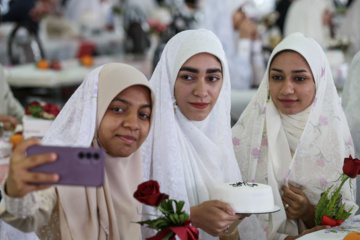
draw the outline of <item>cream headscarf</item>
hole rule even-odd
[[[132,222],[140,220],[141,204],[136,201],[133,196],[138,184],[142,182],[141,151],[137,151],[127,158],[106,156],[105,169],[105,182],[103,187],[74,187],[58,186],[59,205],[61,232],[62,239],[96,239],[127,240],[141,239],[140,229],[139,225]],[[59,114],[44,138],[43,143],[48,145],[67,146],[97,146],[96,136],[98,128],[108,106],[114,97],[127,88],[134,85],[142,85],[150,89],[148,81],[140,71],[128,65],[117,63],[111,63],[97,68],[90,73],[69,100]],[[154,104],[154,96],[152,92],[152,101]]]
[[[323,26],[323,13],[327,10],[334,13],[334,7],[331,0],[295,0],[290,6],[288,11],[286,15],[284,26],[284,36],[288,35],[295,32],[300,32],[307,36],[311,37],[315,40],[324,48],[328,47],[330,39],[330,26]]]
[[[213,186],[219,183],[242,180],[232,147],[230,123],[230,79],[225,55],[220,42],[214,34],[207,30],[201,29],[184,31],[178,34],[169,41],[166,46],[151,78],[150,83],[155,92],[156,97],[159,101],[156,106],[153,124],[148,138],[143,146],[144,179],[153,179],[159,182],[161,192],[169,194],[170,198],[185,201],[185,209],[189,214],[190,206],[194,206],[210,199],[210,192]],[[221,61],[223,74],[223,85],[217,101],[209,116],[204,121],[193,121],[186,118],[176,106],[176,114],[174,114],[174,85],[179,69],[190,57],[203,52],[212,54]],[[201,231],[199,238],[206,239],[216,239]],[[152,213],[152,209],[145,207],[144,212]]]
[[[270,57],[266,73],[256,95],[249,104],[232,130],[235,154],[241,169],[242,176],[245,180],[268,184],[272,186],[276,205],[282,207],[278,213],[259,215],[260,222],[269,239],[282,239],[287,235],[298,235],[298,225],[296,221],[287,219],[281,199],[280,189],[282,185],[290,183],[302,189],[311,203],[316,206],[322,192],[336,180],[341,175],[344,158],[354,153],[352,141],[349,130],[332,77],[328,61],[320,45],[312,39],[298,33],[294,33],[285,38],[274,50]],[[300,137],[297,147],[292,155],[281,117],[277,109],[271,100],[267,104],[268,90],[268,77],[270,64],[276,54],[285,50],[292,50],[302,55],[310,66],[316,85],[316,96],[311,107],[298,115],[303,115],[310,110],[303,132]],[[343,185],[342,194],[349,208],[354,205],[355,183],[351,192],[348,184]],[[291,115],[295,119],[300,120],[297,116]],[[291,128],[289,124],[287,132]]]

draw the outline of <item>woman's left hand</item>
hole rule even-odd
[[[285,207],[287,218],[292,219],[300,219],[304,221],[308,228],[314,227],[315,225],[314,218],[315,220],[315,206],[312,205],[306,196],[301,189],[293,186],[289,182],[289,187],[282,186],[283,193],[282,198],[283,203]]]

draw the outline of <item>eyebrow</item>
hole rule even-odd
[[[114,98],[112,102],[117,101],[119,101],[131,106],[132,104],[132,103],[124,99],[120,98]],[[152,105],[150,104],[144,104],[139,108],[148,108],[152,109]]]
[[[306,73],[308,72],[304,69],[299,69],[301,70],[293,70],[290,72],[295,73],[299,73],[306,72]],[[283,70],[275,68],[272,68],[271,71],[282,72],[283,72]]]
[[[199,73],[199,70],[195,68],[187,67],[183,67],[178,71],[186,71],[194,73]],[[211,73],[215,73],[217,72],[222,73],[221,69],[217,68],[209,68],[211,69],[207,69],[206,72],[207,74]]]

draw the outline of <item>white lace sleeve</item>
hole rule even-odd
[[[12,214],[14,217],[23,219],[29,216],[30,216],[34,215],[39,205],[39,201],[35,193],[33,192],[30,193],[20,198],[13,198],[9,196],[4,192],[3,191],[4,199],[4,203],[8,212]]]
[[[4,221],[16,228],[25,232],[29,232],[36,231],[40,227],[46,224],[49,220],[52,213],[54,207],[57,201],[57,196],[54,186],[45,190],[30,193],[21,198],[14,198],[10,197],[2,190],[3,198],[4,198],[0,206],[0,218]]]

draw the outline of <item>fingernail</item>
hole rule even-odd
[[[230,215],[235,215],[235,211],[232,209],[230,209],[226,212]]]
[[[57,174],[56,173],[53,177],[53,180],[57,182],[58,181],[59,181],[60,176]]]
[[[50,156],[50,160],[55,161],[57,157],[56,154],[52,153]]]

